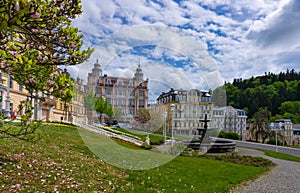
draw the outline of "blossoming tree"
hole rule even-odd
[[[82,36],[79,32],[79,30],[71,25],[72,20],[82,13],[81,0],[0,0],[0,69],[2,72],[9,73],[12,79],[22,85],[31,93],[38,92],[51,91],[54,96],[66,101],[72,96],[71,91],[70,77],[66,77],[64,73],[58,73],[58,65],[77,65],[87,59],[93,50],[89,48],[85,50],[81,48],[83,43]],[[27,139],[29,137],[23,137],[33,133],[37,127],[30,123],[32,108],[28,102],[24,101],[18,106],[27,108],[28,113],[21,117],[22,121],[21,130],[19,131],[2,126],[0,129],[1,136],[9,136]],[[55,83],[61,83],[58,88]]]

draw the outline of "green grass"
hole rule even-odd
[[[283,153],[270,150],[267,150],[256,148],[247,147],[243,146],[238,146],[244,148],[252,149],[264,152],[264,154],[271,157],[280,159],[289,161],[300,162],[300,157],[287,154]]]
[[[43,125],[38,129],[42,136],[40,141],[33,143],[26,142],[13,139],[0,139],[0,192],[53,192],[57,191],[62,192],[168,192],[212,192],[227,192],[232,188],[242,182],[256,177],[269,169],[267,168],[241,165],[213,160],[205,158],[181,157],[177,157],[166,164],[156,168],[147,170],[128,170],[115,167],[108,164],[94,155],[83,141],[80,135],[89,132],[79,129],[80,133],[75,127],[67,126]],[[90,133],[90,135],[96,138],[98,134]],[[149,152],[145,150],[138,150],[141,151]],[[101,136],[98,140],[104,138]],[[103,149],[108,147],[102,146]]]
[[[271,151],[272,150],[268,150],[256,149],[265,153],[265,155],[276,158],[290,161],[299,162],[300,162],[300,157],[287,154],[279,152]]]

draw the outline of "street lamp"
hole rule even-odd
[[[281,130],[282,126],[282,122],[279,122],[279,130]],[[277,143],[277,140],[276,141]]]
[[[275,128],[275,140],[276,152],[278,152],[277,138],[277,128]],[[274,124],[272,121],[271,125],[271,129],[274,129]]]
[[[167,116],[167,112],[164,112],[164,128],[163,132],[164,140],[164,144],[166,144],[166,127],[167,119],[166,121]]]
[[[172,131],[171,135],[172,145],[173,147],[174,139],[174,132],[173,123],[172,122],[174,122],[173,117],[173,112],[175,109],[175,104],[171,104],[170,107],[171,114],[172,118],[171,121],[172,119],[171,125],[171,133]]]

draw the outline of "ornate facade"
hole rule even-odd
[[[181,90],[183,89],[177,90],[172,89],[166,93],[162,93],[157,99],[156,110],[160,112],[161,114],[166,116],[166,126],[169,133],[172,128],[174,129],[174,134],[185,135],[192,135],[196,134],[197,128],[203,128],[204,124],[200,121],[204,119],[204,115],[206,114],[209,121],[212,119],[212,110],[213,106],[209,92],[203,92],[196,89],[188,90]],[[174,109],[170,109],[172,104],[174,105]],[[211,122],[208,126],[210,127]]]
[[[87,86],[89,90],[93,90],[97,97],[102,97],[115,109],[119,109],[122,115],[119,119],[119,121],[128,122],[136,113],[139,108],[147,108],[148,98],[148,79],[144,80],[142,70],[139,65],[137,68],[133,78],[128,78],[112,76],[108,76],[107,74],[102,75],[102,71],[101,66],[97,61],[94,65],[92,72],[88,74],[88,81]],[[96,116],[94,114],[89,116]]]
[[[246,138],[246,118],[247,120],[246,112],[242,110],[233,108],[234,107],[228,106],[224,106],[226,107],[215,107],[213,110],[213,114],[212,127],[215,128],[223,130],[227,132],[234,132],[240,135],[244,141]]]

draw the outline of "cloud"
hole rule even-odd
[[[294,49],[300,45],[300,27],[299,29],[300,23],[300,1],[292,0],[286,4],[280,9],[264,20],[255,23],[250,30],[248,36],[249,39],[255,39],[256,44],[264,49],[271,49],[277,51],[290,50]]]
[[[84,33],[84,47],[91,46],[96,48],[89,63],[85,63],[75,68],[85,68],[79,71],[84,77],[87,69],[91,69],[94,62],[98,59],[109,74],[132,75],[139,61],[152,63],[159,63],[159,59],[164,62],[173,62],[174,68],[178,68],[178,61],[185,61],[185,68],[180,69],[190,74],[189,77],[194,85],[201,86],[197,81],[198,74],[192,69],[186,66],[194,66],[201,70],[208,82],[213,78],[213,83],[223,84],[224,80],[229,81],[239,77],[246,78],[269,71],[278,72],[286,67],[298,69],[297,60],[299,37],[298,32],[299,20],[299,2],[295,0],[254,0],[250,1],[230,0],[173,1],[169,0],[160,1],[126,0],[104,1],[91,0],[83,2],[83,15],[72,23]],[[157,45],[149,49],[144,49],[148,45]]]

